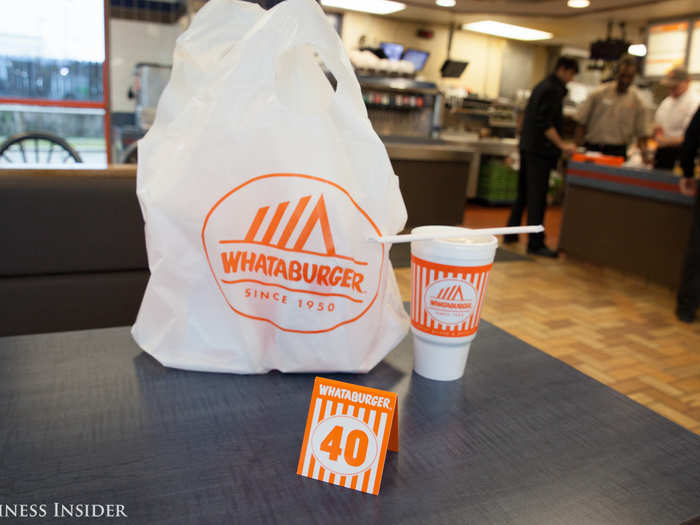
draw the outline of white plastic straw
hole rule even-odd
[[[369,238],[369,240],[382,243],[401,243],[415,241],[425,240],[448,239],[489,235],[523,234],[528,233],[537,233],[545,231],[542,225],[530,226],[506,227],[474,229],[455,227],[450,231],[430,233],[426,233],[395,235],[378,237],[374,236]]]

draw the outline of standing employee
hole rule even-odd
[[[671,69],[661,83],[669,88],[669,95],[661,103],[656,111],[654,135],[658,145],[654,160],[654,167],[658,169],[672,170],[680,155],[685,132],[693,116],[700,105],[700,96],[693,90],[689,89],[690,80],[687,70],[681,66]]]
[[[697,110],[686,131],[684,141],[682,145],[680,161],[683,171],[683,177],[680,182],[680,189],[683,194],[696,197],[692,218],[691,233],[686,253],[680,287],[678,292],[676,314],[679,320],[689,323],[695,321],[697,308],[700,304],[700,194],[697,190],[697,182],[694,176],[695,162],[700,144],[700,109]]]
[[[562,152],[569,154],[575,152],[575,146],[562,140],[561,136],[563,124],[562,108],[564,99],[567,93],[566,84],[572,80],[579,70],[578,62],[574,58],[560,57],[557,62],[554,71],[534,88],[525,109],[519,145],[520,153],[520,164],[518,180],[518,194],[508,221],[508,226],[520,226],[523,212],[527,206],[527,222],[531,225],[538,225],[543,223],[546,204],[546,198],[551,170],[556,168],[558,159]],[[557,252],[546,247],[544,241],[544,233],[529,234],[527,251],[532,254],[549,257],[557,257]],[[505,235],[504,243],[518,242],[518,235]]]
[[[646,152],[647,122],[647,111],[638,90],[632,84],[637,73],[637,62],[634,57],[625,56],[617,64],[616,81],[604,84],[592,92],[579,108],[576,117],[578,124],[576,131],[576,143],[581,144],[585,140],[584,146],[590,151],[597,151],[607,155],[627,157],[627,146],[636,139],[642,152]]]

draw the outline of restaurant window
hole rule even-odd
[[[0,19],[0,143],[7,144],[7,139],[26,136],[33,138],[23,145],[19,142],[4,149],[0,163],[69,163],[77,160],[92,164],[105,164],[108,160],[107,146],[108,142],[107,81],[105,74],[105,20],[104,3],[99,0],[23,0],[3,9]],[[64,141],[76,155],[66,155],[61,146],[51,141]]]

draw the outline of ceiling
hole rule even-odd
[[[407,11],[416,8],[427,8],[459,16],[460,15],[491,13],[524,17],[586,17],[593,16],[604,17],[629,16],[633,19],[664,18],[693,13],[700,14],[700,3],[696,0],[672,0],[668,1],[648,0],[591,0],[591,4],[588,8],[580,9],[574,9],[567,7],[566,0],[456,0],[456,6],[452,8],[442,8],[436,6],[434,0],[401,0],[408,6]]]
[[[399,0],[407,5],[406,9],[386,17],[415,21],[426,24],[435,23],[459,25],[478,20],[491,19],[525,26],[553,33],[554,38],[545,43],[576,46],[587,49],[592,40],[606,37],[607,21],[625,22],[627,27],[626,37],[633,42],[644,42],[646,24],[651,21],[697,16],[700,20],[700,0],[590,0],[591,6],[583,9],[573,9],[566,6],[566,0],[456,0],[456,7],[444,8],[435,5],[435,0]],[[194,13],[208,0],[110,0],[112,16],[172,23],[186,10]],[[281,0],[248,0],[269,7]],[[616,26],[613,36],[621,35]],[[145,9],[143,5],[149,5],[151,9]]]
[[[591,0],[591,7],[583,9],[574,9],[566,7],[566,0],[456,0],[457,4],[452,8],[437,7],[433,0],[400,0],[407,5],[407,9],[388,16],[394,18],[417,21],[427,24],[436,23],[459,25],[478,20],[491,19],[525,26],[553,33],[554,37],[545,44],[569,45],[586,49],[592,40],[606,37],[608,20],[616,22],[613,36],[620,36],[617,22],[626,22],[626,37],[633,42],[644,42],[646,25],[650,21],[700,16],[700,2],[696,0]]]

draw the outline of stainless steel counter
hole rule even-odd
[[[479,138],[472,135],[443,133],[441,139],[452,145],[459,145],[463,150],[472,152],[473,158],[470,168],[467,186],[466,197],[473,198],[477,196],[478,181],[481,163],[481,157],[484,155],[506,157],[517,151],[518,145],[518,139]]]
[[[476,197],[477,192],[479,172],[482,155],[507,156],[517,151],[517,139],[479,139],[472,136],[460,134],[443,134],[440,139],[435,140],[425,139],[405,139],[397,137],[383,137],[390,159],[395,160],[461,162],[468,163],[466,175],[466,197],[471,198]]]
[[[475,151],[470,148],[466,148],[461,145],[449,144],[427,143],[385,142],[389,157],[393,160],[412,160],[435,161],[459,161],[471,163],[474,158]]]
[[[442,224],[453,225],[460,224],[463,220],[467,184],[474,165],[476,153],[458,144],[450,144],[437,140],[384,136],[382,139],[387,149],[394,171],[399,178],[399,183],[408,214],[407,228],[429,224]]]
[[[458,144],[469,149],[485,155],[506,156],[517,151],[518,145],[518,139],[512,138],[479,138],[472,134],[446,133],[441,133],[441,139],[449,144]]]

